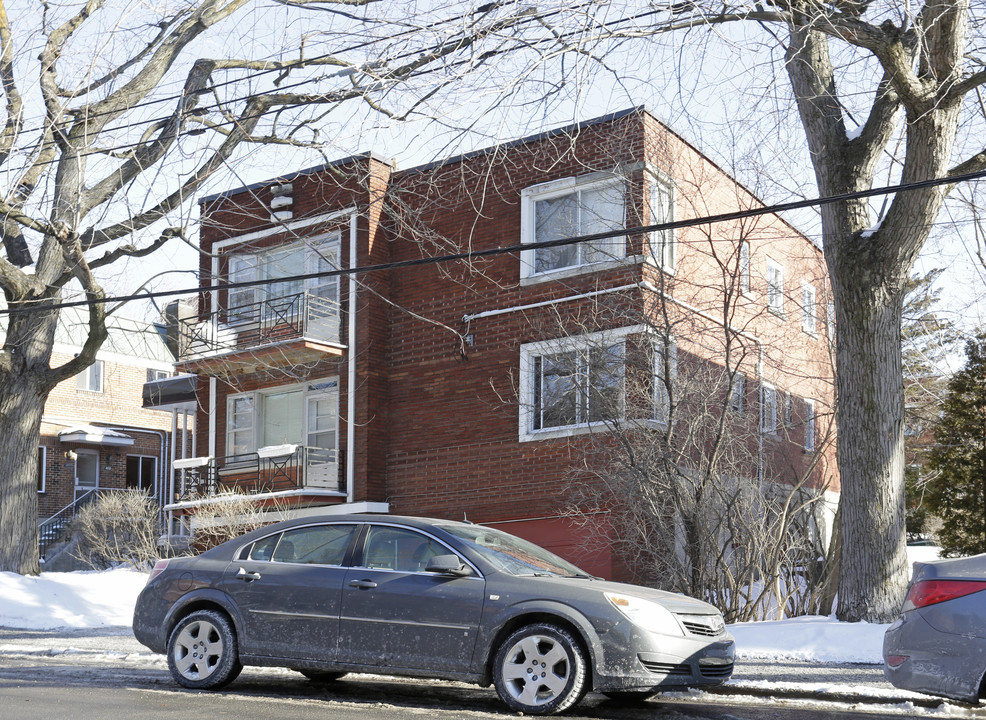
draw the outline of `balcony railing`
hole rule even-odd
[[[176,481],[176,496],[174,501],[178,503],[204,500],[213,495],[223,492],[251,495],[306,489],[344,493],[345,489],[340,479],[337,450],[295,445],[281,445],[261,448],[257,452],[216,458],[202,457],[175,461]]]
[[[332,344],[340,343],[340,303],[308,292],[294,294],[223,309],[204,316],[182,319],[179,324],[179,360],[185,360],[220,355],[302,338]]]

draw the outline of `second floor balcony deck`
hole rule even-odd
[[[206,315],[182,319],[179,323],[179,358],[177,369],[182,372],[221,376],[241,374],[272,366],[281,366],[314,361],[326,356],[341,356],[346,348],[341,343],[341,310],[338,302],[311,292],[301,292],[237,306],[224,308]]]

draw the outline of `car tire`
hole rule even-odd
[[[507,637],[500,645],[495,655],[493,667],[494,686],[501,700],[514,711],[534,715],[545,715],[563,712],[578,702],[588,689],[588,671],[586,657],[581,645],[569,631],[553,624],[537,623],[520,628]]]
[[[296,669],[296,671],[302,674],[309,680],[315,683],[322,684],[326,684],[331,683],[348,674],[344,672],[325,671],[306,669]]]
[[[168,666],[175,681],[184,687],[199,689],[217,689],[233,681],[243,668],[239,661],[236,637],[230,621],[223,613],[213,610],[200,610],[189,614],[176,625],[169,637],[167,649]]]

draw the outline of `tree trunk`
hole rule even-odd
[[[0,570],[22,574],[36,574],[40,572],[38,544],[38,523],[37,458],[41,421],[48,391],[33,386],[30,376],[12,374],[0,379],[0,435],[3,439],[3,450],[0,454],[0,509]]]
[[[838,618],[849,621],[890,622],[902,604],[906,569],[904,495],[903,386],[900,340],[902,294],[879,286],[862,296],[860,277],[868,271],[862,267],[849,288],[842,282],[843,301],[837,317],[838,337],[838,446],[842,491],[840,506],[841,526],[841,556],[839,580]],[[841,279],[845,282],[846,268],[842,268]]]

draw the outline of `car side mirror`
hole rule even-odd
[[[471,575],[472,571],[470,567],[462,562],[459,556],[452,554],[434,556],[428,561],[425,571],[459,577],[463,577]]]

